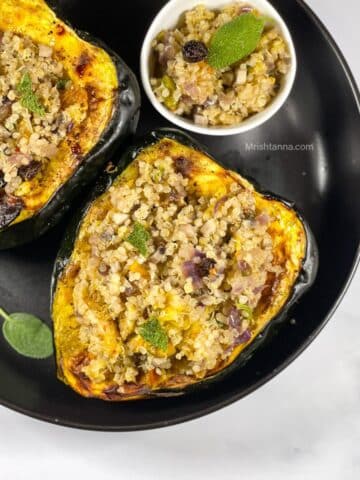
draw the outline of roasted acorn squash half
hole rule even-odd
[[[181,394],[217,379],[234,368],[238,368],[261,331],[288,309],[313,282],[317,270],[316,247],[309,228],[290,204],[272,195],[261,193],[237,173],[226,170],[212,159],[193,139],[176,130],[157,130],[124,156],[117,166],[109,166],[108,171],[100,180],[89,202],[78,214],[66,235],[54,269],[52,291],[52,311],[59,378],[83,396],[115,401]]]
[[[44,0],[1,0],[0,31],[0,74],[2,78],[0,93],[0,249],[6,249],[33,240],[54,225],[69,207],[71,202],[84,186],[95,179],[114,149],[136,128],[140,104],[140,93],[136,78],[120,57],[101,42],[87,34],[74,30],[55,13]]]

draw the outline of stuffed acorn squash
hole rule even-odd
[[[139,92],[136,80],[125,64],[111,51],[86,35],[77,33],[61,20],[55,14],[43,0],[1,0],[0,31],[0,248],[8,248],[29,241],[38,236],[55,223],[68,207],[75,194],[99,172],[110,152],[136,126],[139,103]]]
[[[310,232],[295,211],[283,201],[258,192],[247,180],[217,164],[188,137],[175,130],[157,131],[138,147],[129,152],[120,164],[101,180],[93,197],[67,234],[54,271],[52,311],[59,378],[85,397],[95,397],[107,400],[121,400],[184,392],[188,386],[215,377],[238,359],[240,354],[275,317],[295,300],[312,283],[316,270],[316,262],[311,261],[315,252]]]

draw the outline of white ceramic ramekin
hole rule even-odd
[[[219,8],[234,2],[234,0],[170,0],[157,15],[151,25],[147,33],[142,47],[140,64],[143,87],[150,101],[157,111],[170,122],[184,129],[201,134],[223,136],[243,133],[259,126],[271,118],[283,105],[287,99],[293,86],[296,74],[297,64],[295,48],[291,35],[283,19],[268,0],[250,0],[246,3],[255,7],[263,14],[272,18],[275,22],[280,30],[288,45],[292,61],[290,70],[284,78],[280,90],[269,106],[263,111],[248,118],[238,125],[221,127],[206,127],[198,125],[191,121],[174,114],[163,105],[156,97],[152,89],[150,82],[150,68],[151,46],[152,42],[159,32],[163,30],[175,27],[181,15],[187,10],[191,9],[197,5],[202,4],[210,8]]]

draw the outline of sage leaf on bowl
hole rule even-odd
[[[253,52],[256,48],[261,38],[266,21],[264,17],[257,16],[251,13],[247,13],[239,16],[233,20],[225,24],[217,30],[211,40],[209,48],[208,63],[214,68],[219,70],[227,67],[239,61]]]
[[[37,359],[43,359],[47,358],[53,354],[53,343],[52,334],[50,328],[36,316],[26,313],[17,313],[7,314],[0,306],[0,315],[4,320],[2,330],[4,337],[11,347],[20,354],[26,357]]]

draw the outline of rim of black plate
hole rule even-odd
[[[14,411],[36,419],[56,425],[78,429],[85,430],[109,432],[124,432],[148,430],[171,426],[179,424],[202,417],[219,410],[230,405],[252,393],[275,377],[291,364],[313,341],[319,334],[334,314],[342,301],[353,279],[360,261],[360,240],[352,266],[345,283],[340,293],[329,312],[321,323],[299,348],[292,353],[280,366],[241,392],[232,394],[225,400],[193,413],[177,417],[172,420],[158,421],[141,425],[103,426],[76,422],[36,413],[12,403],[0,399],[0,404]],[[311,19],[319,29],[332,49],[341,65],[351,87],[360,115],[360,93],[356,82],[348,63],[338,45],[327,28],[309,5],[303,0],[295,0],[300,8],[304,9]]]

